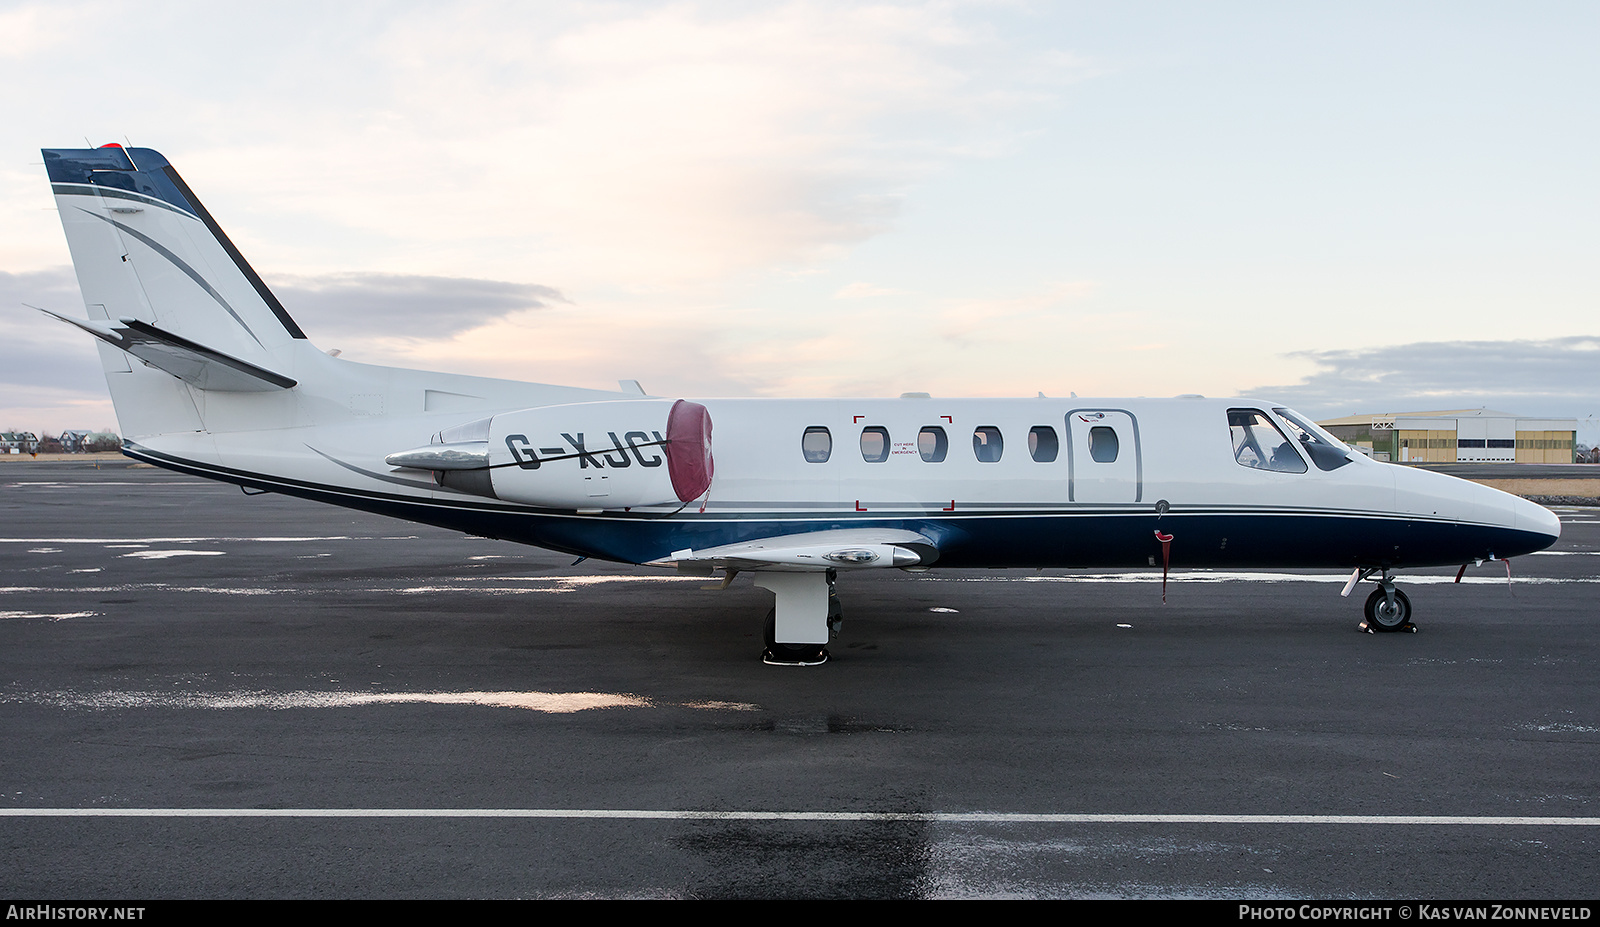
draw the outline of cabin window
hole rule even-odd
[[[1003,442],[1001,434],[998,428],[994,426],[980,426],[973,432],[973,446],[976,459],[980,462],[997,462],[1001,459],[1003,451]]]
[[[1246,467],[1284,472],[1305,473],[1308,469],[1304,461],[1295,450],[1292,443],[1264,412],[1252,409],[1229,409],[1228,418],[1235,461]]]
[[[880,426],[869,426],[862,429],[860,440],[860,447],[863,459],[868,462],[882,462],[888,459],[890,448],[890,441],[887,429]]]
[[[1056,432],[1051,426],[1034,426],[1029,433],[1029,449],[1030,455],[1034,461],[1044,463],[1056,461],[1059,451],[1059,444]]]
[[[925,426],[918,434],[918,448],[922,460],[926,462],[941,462],[945,460],[948,452],[948,440],[944,429],[939,426]]]
[[[812,463],[824,463],[828,461],[831,455],[831,434],[828,428],[821,426],[806,427],[802,440],[802,450],[805,461]]]
[[[1096,462],[1107,463],[1115,462],[1119,452],[1119,440],[1115,429],[1108,426],[1095,426],[1090,429],[1088,440],[1089,449],[1092,460]]]

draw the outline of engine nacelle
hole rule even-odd
[[[547,406],[496,415],[489,422],[488,449],[489,479],[495,498],[551,508],[610,509],[687,503],[707,492],[714,472],[709,411],[703,406],[686,400],[642,399]]]

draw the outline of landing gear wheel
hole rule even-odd
[[[776,608],[768,611],[765,621],[765,650],[762,662],[772,665],[814,666],[826,663],[830,656],[825,646],[820,644],[801,644],[781,643],[775,642]]]
[[[831,638],[836,638],[842,629],[843,616],[841,603],[836,596],[830,595],[828,600],[827,623]]]
[[[1367,630],[1375,632],[1391,632],[1414,629],[1410,622],[1411,606],[1407,597],[1403,591],[1395,589],[1393,593],[1393,605],[1389,603],[1384,589],[1380,587],[1374,590],[1366,601],[1364,610]]]

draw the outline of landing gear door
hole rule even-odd
[[[1133,503],[1142,501],[1142,462],[1137,418],[1127,411],[1110,409],[1078,409],[1066,415],[1069,453],[1069,501],[1084,503]]]

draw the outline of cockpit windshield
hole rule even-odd
[[[1274,413],[1281,418],[1288,427],[1290,432],[1300,443],[1308,455],[1321,470],[1330,471],[1351,462],[1351,449],[1305,417],[1286,408],[1278,407],[1273,409]]]
[[[1347,446],[1307,418],[1287,408],[1277,407],[1272,410],[1289,425],[1290,429],[1301,442],[1306,444],[1323,443],[1344,450],[1349,450]]]

